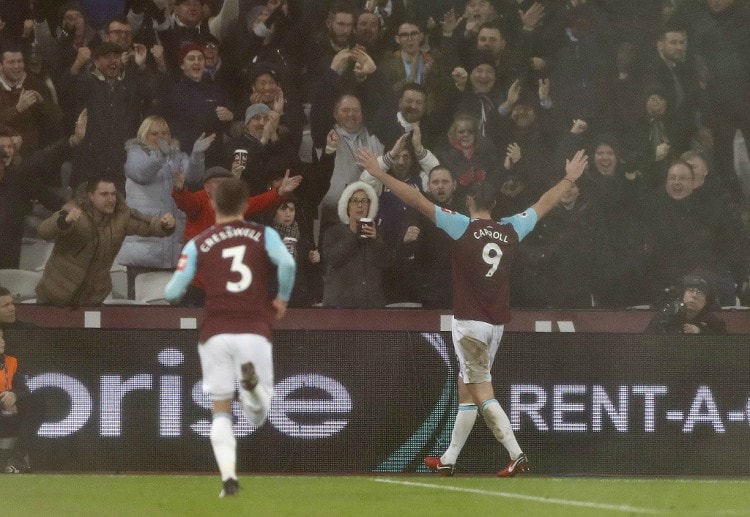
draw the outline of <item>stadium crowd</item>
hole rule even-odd
[[[51,259],[37,294],[42,301],[64,305],[101,304],[110,285],[105,273],[116,263],[128,267],[131,289],[138,273],[175,269],[181,244],[213,223],[208,198],[216,183],[234,175],[246,181],[251,195],[247,216],[276,227],[297,262],[298,277],[290,306],[380,307],[405,301],[436,309],[451,307],[449,247],[445,238],[356,163],[356,150],[365,147],[377,155],[381,167],[448,209],[465,212],[464,196],[472,183],[490,182],[497,192],[494,218],[522,212],[563,176],[565,161],[584,148],[590,158],[588,170],[521,245],[510,300],[515,308],[616,308],[659,303],[686,274],[698,274],[710,285],[713,303],[727,306],[748,298],[749,228],[743,220],[750,191],[735,171],[737,129],[750,144],[750,3],[746,0],[323,0],[5,0],[0,9],[0,269],[18,269],[27,216],[35,200],[47,210],[38,234],[56,240]],[[201,303],[199,277],[187,299]],[[376,221],[363,232],[357,222],[368,216]]]

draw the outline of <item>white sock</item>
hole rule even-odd
[[[465,444],[477,418],[477,405],[470,403],[467,404],[459,404],[458,410],[452,432],[451,442],[448,448],[440,459],[441,463],[454,466],[462,449]]]
[[[236,440],[233,434],[232,427],[232,415],[225,413],[215,413],[213,417],[210,435],[210,439],[218,467],[221,475],[222,481],[232,478],[237,479],[236,470]]]
[[[512,459],[516,459],[523,453],[513,433],[510,422],[506,414],[496,399],[491,399],[483,402],[480,407],[481,413],[487,425],[493,433],[496,438],[506,449]]]
[[[243,411],[250,423],[257,427],[262,426],[266,421],[272,397],[260,383],[251,391],[241,389],[239,398],[243,408]]]

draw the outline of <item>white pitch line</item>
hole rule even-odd
[[[634,507],[627,505],[613,505],[593,502],[569,500],[528,495],[504,492],[497,492],[485,490],[431,484],[378,478],[370,478],[376,482],[386,483],[442,490],[469,493],[499,497],[509,498],[542,503],[605,510],[643,514],[658,514],[662,512],[654,509]]]

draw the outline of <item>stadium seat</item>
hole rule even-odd
[[[42,277],[42,273],[37,271],[30,271],[19,269],[0,269],[0,285],[8,289],[16,302],[22,302],[36,298],[35,288]]]
[[[746,306],[743,306],[741,301],[739,297],[735,297],[735,304],[733,305],[725,306],[721,306],[722,310],[750,310],[750,307]]]
[[[110,274],[112,285],[111,297],[114,299],[128,299],[127,295],[128,291],[127,286],[127,268],[118,264],[113,264],[110,270]]]
[[[163,272],[151,272],[139,274],[135,279],[135,300],[139,303],[163,305],[169,304],[164,297],[164,290],[172,275],[168,270]]]
[[[54,242],[40,239],[28,238],[23,238],[21,252],[19,269],[30,271],[42,271],[54,248]]]

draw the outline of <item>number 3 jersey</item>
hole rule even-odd
[[[454,239],[452,251],[453,310],[455,319],[480,321],[498,325],[510,321],[509,294],[509,278],[518,249],[519,243],[534,227],[537,221],[537,213],[532,209],[503,219],[499,222],[480,219],[471,219],[466,216],[440,207],[436,207],[436,225]]]
[[[246,333],[260,334],[271,340],[271,325],[275,316],[268,285],[268,274],[278,274],[279,284],[278,298],[289,300],[294,282],[295,262],[275,230],[255,223],[240,221],[233,221],[228,223],[214,225],[188,242],[183,249],[175,274],[165,290],[165,297],[170,301],[179,300],[195,274],[199,272],[203,280],[206,295],[205,314],[200,329],[200,341],[204,342],[213,335],[225,333],[237,334]],[[277,265],[276,272],[271,264]]]

